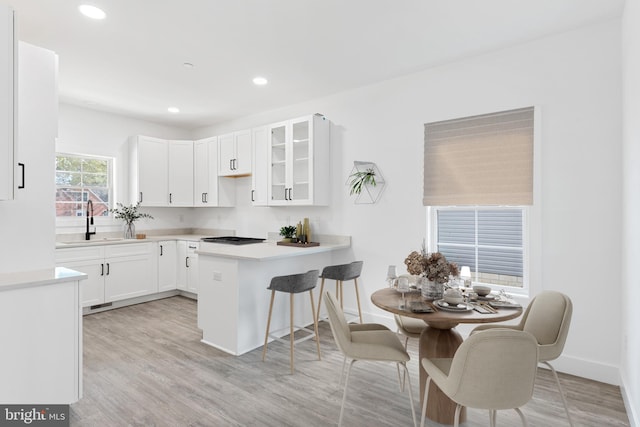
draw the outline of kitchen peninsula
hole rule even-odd
[[[263,345],[269,305],[270,292],[266,289],[272,277],[305,272],[314,269],[321,271],[325,266],[349,261],[350,236],[318,236],[319,246],[301,248],[297,247],[279,246],[272,239],[266,242],[240,246],[226,245],[215,243],[201,243],[199,253],[198,327],[203,331],[202,342],[234,355],[240,355]],[[288,302],[276,296],[270,330],[279,330],[288,327]],[[313,322],[312,312],[309,301],[305,293],[295,305],[295,324],[306,325]]]

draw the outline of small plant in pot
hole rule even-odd
[[[350,191],[350,195],[356,194],[360,194],[364,186],[369,185],[376,187],[375,172],[373,168],[368,168],[363,171],[357,171],[353,173],[349,176],[350,180],[349,183]]]
[[[282,241],[285,242],[293,242],[295,241],[296,231],[297,231],[296,227],[291,225],[287,225],[280,228],[280,232],[279,234],[283,237]]]

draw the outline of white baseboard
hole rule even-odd
[[[629,396],[628,392],[628,388],[626,385],[626,381],[622,377],[620,387],[622,396],[627,414],[629,419],[630,427],[640,427],[640,414],[638,414],[637,409],[634,405],[633,402],[632,396]]]

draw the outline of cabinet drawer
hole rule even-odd
[[[78,248],[60,249],[56,249],[55,254],[55,262],[58,264],[62,262],[75,261],[80,261],[98,259],[104,258],[104,246],[93,246],[95,247]]]

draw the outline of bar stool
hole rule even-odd
[[[344,310],[343,297],[343,281],[353,280],[355,289],[360,323],[363,323],[357,280],[360,276],[362,269],[363,261],[355,261],[348,264],[335,265],[325,267],[320,275],[321,281],[320,295],[317,313],[318,317],[320,316],[320,311],[322,300],[323,291],[325,279],[336,280],[336,296],[340,303],[340,307]]]
[[[270,332],[270,325],[275,295],[276,291],[290,294],[290,324],[289,328],[290,336],[290,359],[291,373],[294,373],[294,344],[307,340],[311,338],[315,338],[318,354],[318,359],[321,360],[317,319],[315,312],[315,307],[312,289],[316,287],[318,276],[318,270],[311,270],[306,273],[272,277],[268,290],[272,290],[271,295],[268,319],[262,356],[264,362],[266,354],[268,341],[269,337],[281,341],[285,340],[273,334],[286,330],[286,328],[276,331]],[[313,331],[305,327],[299,326],[295,327],[310,334],[296,340],[294,338],[294,293],[309,292],[311,303],[314,326]]]

